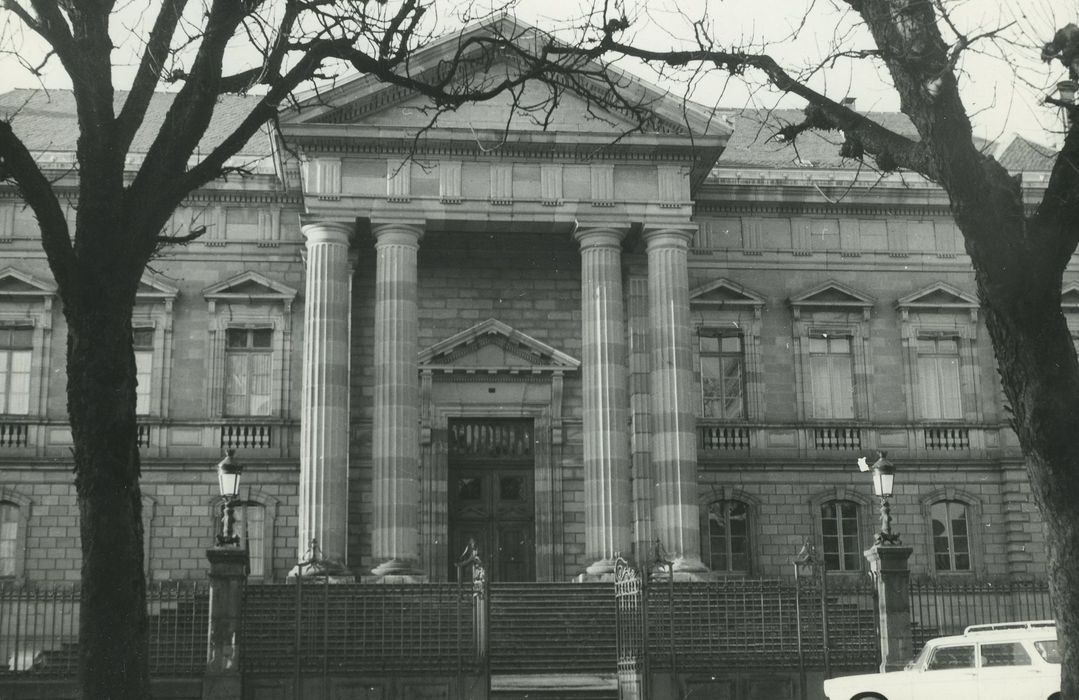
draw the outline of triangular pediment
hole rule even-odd
[[[1061,298],[1061,305],[1063,310],[1071,312],[1075,312],[1079,311],[1079,282],[1071,282],[1063,286]]]
[[[702,305],[724,307],[743,307],[762,308],[765,304],[765,298],[757,292],[727,279],[723,278],[698,287],[690,291],[690,305]]]
[[[152,272],[145,272],[140,280],[136,295],[139,301],[174,300],[179,295],[179,287],[166,279],[163,275]]]
[[[900,309],[965,309],[978,308],[977,298],[943,282],[937,282],[898,300],[897,305]]]
[[[290,301],[296,297],[297,290],[272,280],[256,272],[248,271],[239,274],[224,281],[205,288],[202,293],[207,300],[249,301]]]
[[[53,296],[57,290],[56,285],[50,281],[41,280],[29,274],[12,267],[7,267],[0,271],[0,296],[34,297]]]
[[[495,319],[489,319],[420,351],[418,361],[421,368],[449,372],[522,373],[569,372],[576,370],[580,365],[579,361],[556,349]]]
[[[631,130],[638,124],[637,115],[621,114],[616,102],[605,98],[612,85],[618,87],[621,104],[643,105],[650,115],[645,131],[657,133],[729,136],[731,128],[707,110],[612,66],[591,62],[576,67],[574,78],[558,85],[557,108],[551,112],[520,107],[550,104],[548,86],[532,80],[514,98],[507,94],[479,104],[468,103],[438,116],[435,129],[488,129],[518,131],[544,131],[601,133],[614,135]],[[435,113],[429,100],[404,87],[386,84],[368,73],[300,98],[293,107],[281,113],[280,122],[288,134],[290,125],[329,125],[414,127],[429,130]],[[492,44],[475,39],[510,38],[522,50],[549,42],[550,36],[517,19],[504,15],[476,24],[427,44],[409,57],[408,74],[419,81],[434,80],[437,71],[444,71],[448,65],[466,66],[458,82],[472,89],[490,87],[519,72],[508,53],[495,57],[482,54]],[[514,106],[518,107],[512,120],[506,120]]]
[[[803,307],[838,308],[848,307],[868,309],[875,304],[875,299],[865,293],[833,280],[829,281],[791,297],[790,302],[791,306],[796,308]]]

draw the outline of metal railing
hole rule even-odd
[[[461,664],[470,665],[476,657],[475,644],[473,590],[453,583],[378,584],[331,583],[329,577],[309,582],[298,576],[292,584],[250,584],[245,587],[241,633],[245,650],[244,673],[328,674],[341,672],[456,671]]]
[[[81,595],[77,584],[42,586],[8,582],[0,584],[0,676],[16,676],[30,674],[36,677],[66,678],[76,676],[78,661],[78,635]],[[150,674],[157,676],[199,675],[205,670],[209,591],[205,582],[171,581],[151,584],[147,589],[147,605],[149,616],[148,643]]]
[[[919,650],[930,638],[960,633],[969,625],[1030,620],[1053,619],[1054,615],[1047,582],[1038,580],[986,582],[970,581],[925,580],[912,582],[910,587],[911,621],[915,651]]]

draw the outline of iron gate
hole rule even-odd
[[[648,632],[647,599],[645,595],[645,578],[639,570],[620,556],[616,562],[615,578],[617,674],[620,700],[647,700],[648,656]]]

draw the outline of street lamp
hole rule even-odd
[[[875,536],[875,545],[885,544],[897,545],[901,544],[899,533],[893,533],[891,526],[891,516],[889,499],[892,495],[895,471],[895,466],[886,457],[886,452],[879,451],[875,462],[870,466],[864,456],[858,460],[860,471],[872,471],[874,494],[880,499],[880,530]]]
[[[217,535],[217,546],[237,546],[241,543],[239,538],[233,531],[234,519],[234,508],[239,498],[240,484],[243,466],[234,459],[235,449],[229,448],[225,457],[216,465],[219,489],[222,500],[222,522],[221,533]]]

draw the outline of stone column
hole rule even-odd
[[[350,313],[351,267],[348,257],[352,226],[334,222],[321,222],[301,227],[307,247],[306,271],[300,453],[299,564],[289,575],[342,575],[347,555],[348,498]]]
[[[911,626],[908,559],[914,549],[908,546],[876,545],[863,552],[870,566],[877,592],[881,656],[880,672],[901,670],[912,657],[913,640]]]
[[[248,552],[237,546],[219,546],[205,551],[210,565],[209,575],[211,587],[207,657],[203,683],[202,697],[207,700],[237,700],[241,697],[240,654],[237,641],[242,618],[241,601]]]
[[[609,228],[589,228],[576,231],[575,236],[581,247],[582,265],[582,355],[586,555],[591,562],[585,573],[592,576],[613,575],[617,554],[629,554],[631,542],[630,524],[632,501],[629,476],[629,416],[627,378],[627,351],[624,325],[621,258],[621,244],[626,231]]]
[[[375,358],[373,460],[374,517],[373,552],[377,564],[372,573],[381,577],[422,575],[419,565],[419,534],[420,512],[419,464],[420,460],[417,291],[417,257],[422,228],[416,225],[392,223],[373,226],[377,256],[375,316]]]
[[[707,571],[700,557],[700,533],[697,479],[694,386],[689,305],[688,246],[693,234],[692,229],[645,229],[644,235],[647,251],[649,308],[651,339],[651,363],[652,465],[656,483],[653,533],[673,564],[673,572],[691,574]]]

